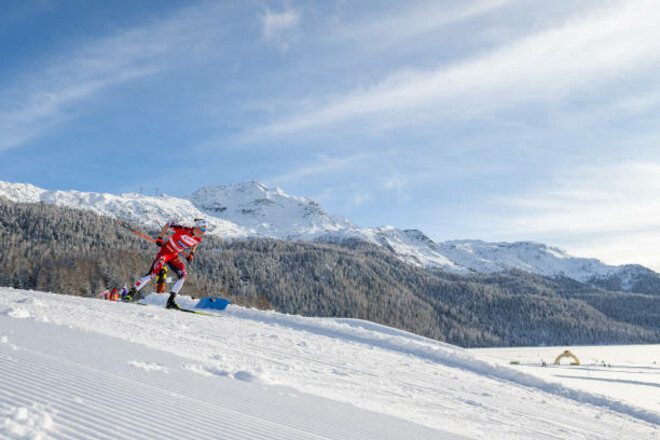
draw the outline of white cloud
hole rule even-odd
[[[326,176],[331,173],[339,173],[354,169],[362,169],[364,165],[374,159],[374,155],[369,153],[358,153],[346,156],[334,156],[320,155],[312,162],[305,165],[294,168],[282,174],[267,179],[269,183],[277,185],[282,185],[287,183],[304,181],[313,178],[317,179],[321,176]]]
[[[0,150],[16,147],[73,117],[75,113],[74,105],[79,103],[110,87],[159,72],[169,66],[169,60],[189,51],[203,34],[207,37],[216,24],[211,22],[212,11],[204,8],[191,8],[180,12],[172,18],[155,22],[144,27],[128,29],[106,38],[84,44],[72,52],[60,55],[46,62],[36,73],[28,74],[11,82],[8,89],[0,91],[0,131],[4,135],[0,139]]]
[[[430,122],[439,117],[453,113],[477,113],[524,103],[562,101],[579,91],[621,79],[643,67],[657,68],[660,63],[658,55],[660,51],[660,3],[652,0],[626,2],[599,12],[525,38],[476,58],[429,71],[401,70],[373,86],[356,90],[306,106],[300,112],[261,128],[245,137],[275,136],[295,132],[302,132],[367,117],[379,117],[381,122],[389,117],[394,124],[414,119]]]
[[[657,249],[660,245],[660,230],[635,233],[628,233],[610,237],[606,237],[597,241],[580,244],[571,248],[571,252],[575,255],[589,257],[593,258],[595,256],[604,261],[613,264],[641,264],[654,270],[660,273],[660,254]]]
[[[509,203],[525,211],[532,212],[532,216],[524,216],[516,220],[514,226],[537,232],[571,231],[582,232],[595,232],[636,231],[657,226],[660,215],[660,163],[650,162],[629,162],[610,166],[575,169],[562,175],[554,182],[547,185],[550,189],[541,192],[537,195],[513,199]]]
[[[579,255],[594,256],[616,263],[642,263],[660,270],[660,196],[660,162],[628,162],[601,167],[589,167],[569,170],[557,177],[555,181],[546,183],[546,188],[524,196],[499,202],[513,209],[514,213],[499,225],[504,229],[514,230],[518,236],[543,237],[553,243],[562,245]]]
[[[381,46],[387,43],[400,42],[438,29],[451,24],[489,13],[515,2],[517,0],[484,0],[476,1],[444,2],[432,1],[414,5],[407,9],[397,8],[396,13],[381,17],[375,14],[368,14],[369,20],[342,26],[333,32],[328,33],[328,39],[334,41],[355,41],[361,44],[371,45],[376,44]]]
[[[386,179],[383,185],[385,189],[394,193],[396,197],[400,202],[409,201],[411,200],[411,197],[407,194],[406,189],[408,185],[408,180],[403,175],[397,174]]]
[[[270,40],[274,39],[284,32],[295,28],[300,23],[300,13],[294,9],[290,9],[282,12],[265,11],[267,12],[262,15],[262,32],[265,39]]]
[[[352,206],[355,207],[360,207],[364,205],[366,203],[372,198],[371,195],[363,191],[358,191],[357,193],[353,194],[352,201]]]

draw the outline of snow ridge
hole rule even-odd
[[[257,182],[248,182],[233,185],[213,186],[203,188],[190,195],[191,202],[208,216],[219,217],[240,225],[252,235],[289,239],[312,239],[320,235],[348,229],[356,227],[345,218],[332,217],[326,213],[318,203],[306,198],[288,195],[279,188],[270,189]]]
[[[149,196],[133,193],[118,195],[103,193],[72,191],[54,191],[44,190],[32,185],[22,184],[16,184],[0,181],[0,195],[18,203],[42,203],[71,208],[88,210],[104,216],[122,219],[150,228],[159,228],[166,222],[171,220],[188,223],[195,217],[203,218],[205,214],[186,199],[168,196]],[[239,238],[249,236],[248,232],[238,225],[218,217],[208,217],[215,234],[233,238]]]
[[[100,215],[124,219],[149,228],[157,228],[167,221],[174,220],[186,223],[197,217],[207,218],[211,224],[210,234],[228,238],[265,237],[291,240],[341,242],[348,240],[361,240],[387,249],[403,261],[417,266],[436,268],[460,274],[475,273],[491,273],[521,270],[552,277],[563,276],[584,282],[618,276],[624,289],[631,289],[637,278],[656,274],[648,269],[637,265],[611,266],[594,259],[573,257],[560,249],[535,242],[491,243],[478,240],[454,240],[437,243],[418,230],[403,230],[390,226],[371,228],[360,228],[346,218],[330,215],[317,203],[311,199],[290,195],[278,188],[272,189],[254,181],[229,185],[218,185],[201,188],[186,199],[164,195],[155,197],[132,193],[118,195],[73,191],[48,191],[32,185],[0,181],[0,195],[17,202],[44,203],[73,208],[90,210]]]
[[[490,243],[477,240],[454,240],[436,244],[435,248],[456,263],[473,271],[481,273],[492,273],[516,269],[522,270],[547,276],[555,276],[559,275],[585,282],[591,279],[612,275],[618,271],[619,267],[605,264],[596,259],[592,259],[572,257],[563,250],[540,243],[531,242],[497,243]]]

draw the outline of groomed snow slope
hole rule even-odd
[[[640,439],[657,437],[660,415],[616,400],[567,388],[485,360],[459,348],[360,320],[297,317],[231,306],[218,317],[172,312],[155,305],[142,306],[0,287],[0,438],[193,438],[436,439],[464,437],[487,439],[533,438],[538,439]]]

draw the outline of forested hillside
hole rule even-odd
[[[263,239],[224,241],[208,237],[203,243],[189,272],[190,276],[182,293],[202,295],[228,294],[236,302],[246,305],[274,308],[279,311],[310,316],[335,316],[367,319],[459,345],[468,346],[660,342],[660,296],[605,291],[566,279],[551,279],[523,272],[500,275],[460,276],[411,266],[374,246],[351,241],[341,246]],[[38,204],[19,204],[0,199],[0,285],[90,296],[107,287],[127,284],[146,271],[157,249],[119,226],[114,220],[88,212]]]

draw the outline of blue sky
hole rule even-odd
[[[330,212],[348,217],[362,226],[392,225],[423,230],[434,239],[537,240],[613,263],[639,262],[660,270],[660,202],[660,26],[660,4],[656,1],[545,1],[523,0],[453,1],[237,1],[233,2],[57,1],[3,1],[0,21],[0,180],[31,183],[46,188],[120,193],[139,190],[183,196],[205,185],[253,180],[316,199]]]

